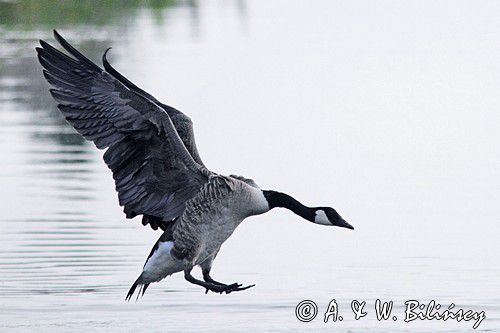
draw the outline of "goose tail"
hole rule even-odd
[[[131,287],[128,292],[125,298],[126,301],[129,302],[136,290],[138,286],[139,288],[136,298],[136,303],[139,298],[139,296],[142,297],[146,291],[150,284],[151,283],[144,283],[143,278],[143,274],[141,274],[136,280]]]

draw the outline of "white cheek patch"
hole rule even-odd
[[[328,218],[326,214],[323,210],[317,210],[315,213],[315,223],[323,225],[332,225],[332,224],[328,219]]]

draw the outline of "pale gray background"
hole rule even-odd
[[[61,8],[24,0],[16,4],[0,2],[0,204],[2,215],[0,226],[0,331],[40,331],[56,332],[105,331],[296,331],[380,332],[395,331],[471,331],[472,322],[402,322],[404,300],[416,299],[486,311],[487,318],[477,331],[500,331],[499,241],[500,189],[500,97],[500,1],[177,1],[141,6],[119,1],[108,7]],[[111,175],[101,159],[102,152],[80,139],[60,117],[48,92],[33,50],[39,37],[53,42],[50,29],[59,28],[61,33],[97,62],[107,46],[114,46],[109,58],[120,71],[161,100],[186,112],[194,121],[199,150],[208,167],[223,174],[236,173],[254,178],[260,186],[288,192],[309,205],[331,205],[356,227],[355,231],[312,225],[283,210],[246,220],[222,249],[214,265],[213,276],[226,282],[257,283],[252,290],[225,296],[203,293],[202,289],[186,283],[180,274],[152,286],[137,305],[123,300],[159,233],[140,226],[139,219],[126,221],[118,204]],[[312,323],[299,323],[293,314],[296,303],[310,298],[320,305],[320,314]],[[398,322],[376,322],[372,304],[376,298],[395,301]],[[332,297],[338,299],[345,321],[323,324],[321,314]],[[368,316],[357,323],[348,310],[352,298],[369,302]]]

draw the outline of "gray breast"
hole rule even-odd
[[[242,220],[255,213],[255,192],[259,190],[238,179],[217,175],[213,175],[201,189],[197,195],[186,203],[186,209],[175,226],[173,236],[176,243],[171,253],[179,259],[186,259],[190,261],[200,261],[221,247],[222,243],[231,235]]]

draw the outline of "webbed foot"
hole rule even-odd
[[[205,294],[206,294],[210,291],[222,294],[223,293],[229,294],[229,293],[237,291],[242,291],[250,288],[256,285],[254,284],[246,286],[241,285],[243,284],[235,283],[228,285],[223,284],[219,282],[215,283],[217,284],[212,284],[205,286],[206,288]]]

